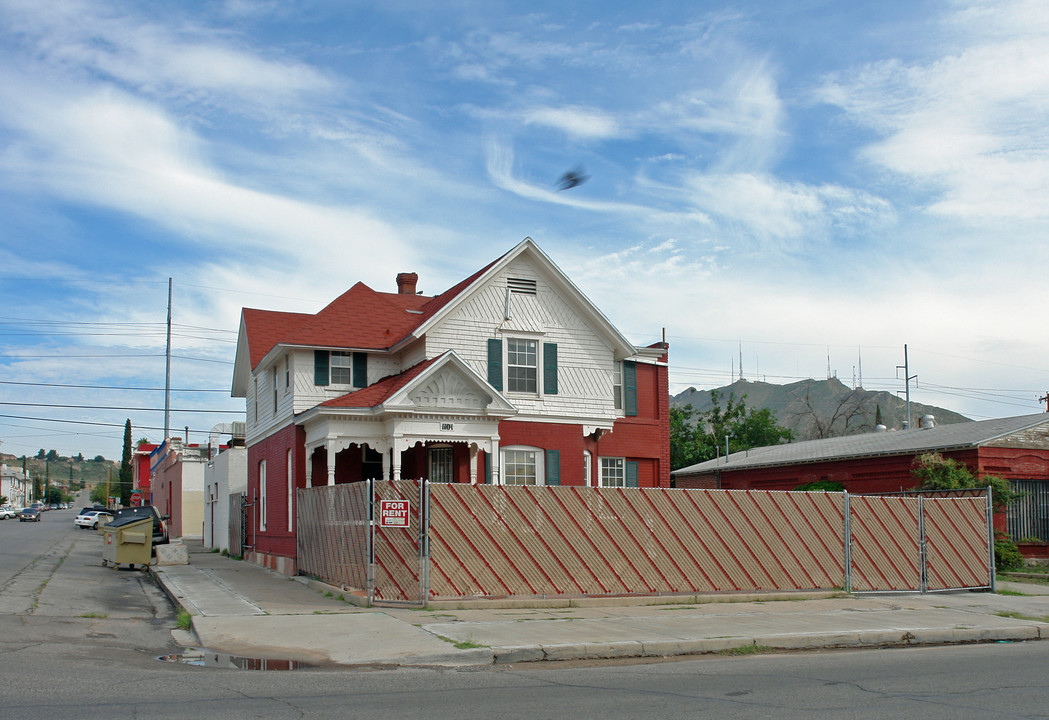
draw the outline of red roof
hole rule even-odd
[[[359,282],[316,314],[292,313],[243,308],[243,316],[252,370],[278,344],[366,350],[386,350],[398,343],[451,302],[498,261],[498,259],[436,297],[426,297],[408,293],[380,293]]]
[[[367,387],[339,397],[321,403],[321,407],[346,408],[372,408],[380,405],[404,387],[442,356],[418,363],[400,374],[387,377]]]

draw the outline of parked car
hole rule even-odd
[[[9,506],[0,507],[0,520],[12,519],[18,517],[18,512],[13,508]]]
[[[117,510],[114,514],[113,519],[117,519],[131,515],[141,518],[149,516],[153,517],[153,534],[152,545],[169,543],[169,532],[165,521],[169,519],[169,515],[161,516],[154,506],[136,506]]]
[[[74,526],[81,528],[88,528],[97,529],[100,524],[105,524],[114,516],[108,511],[104,510],[88,509],[77,515],[74,520]]]
[[[41,512],[40,508],[31,507],[22,509],[19,515],[19,522],[39,522],[41,519]]]

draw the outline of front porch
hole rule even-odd
[[[499,476],[498,461],[490,465],[490,459],[498,456],[498,440],[482,444],[468,440],[452,441],[432,441],[417,439],[411,446],[398,450],[378,444],[352,442],[340,449],[341,444],[325,444],[307,450],[306,487],[313,487],[382,479],[426,479],[431,482],[448,482],[476,484],[490,482]]]
[[[323,404],[298,419],[305,432],[306,487],[313,487],[376,479],[428,478],[431,482],[485,483],[499,481],[499,422],[518,413],[516,408],[450,350],[401,374],[380,381],[370,387]]]

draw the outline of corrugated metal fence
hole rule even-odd
[[[299,571],[345,587],[367,590],[370,602],[425,604],[426,600],[475,598],[646,595],[845,588],[859,592],[916,591],[993,587],[993,548],[987,497],[945,498],[851,496],[843,493],[500,486],[381,481],[299,490]],[[383,527],[371,511],[385,500],[406,503],[408,516],[401,527]]]

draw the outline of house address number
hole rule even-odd
[[[444,431],[453,431],[454,429],[454,424],[452,423],[441,423],[441,430]]]

